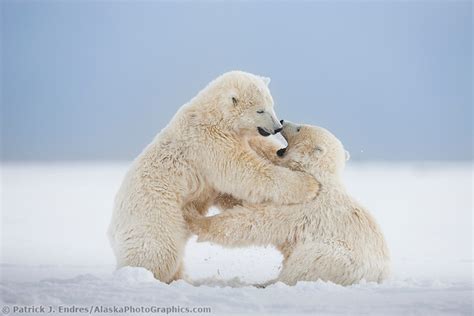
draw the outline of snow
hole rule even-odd
[[[472,229],[473,163],[357,163],[350,161],[345,176],[349,191],[371,211],[380,224],[389,244],[393,261],[393,276],[382,284],[364,283],[347,287],[321,282],[300,282],[294,288],[278,283],[263,290],[250,286],[276,277],[281,264],[281,254],[271,247],[265,248],[226,249],[206,243],[196,243],[194,237],[188,244],[185,258],[186,270],[191,284],[181,281],[166,285],[155,280],[147,269],[129,267],[114,271],[114,259],[105,234],[110,217],[114,195],[127,168],[127,164],[113,163],[91,164],[78,163],[34,164],[1,164],[1,203],[2,210],[0,306],[69,306],[92,307],[129,306],[134,308],[155,306],[169,309],[187,307],[210,307],[213,314],[295,314],[438,315],[468,315],[472,314],[473,288]],[[140,310],[132,315],[147,314],[151,310]],[[81,314],[77,309],[72,314]],[[101,314],[114,314],[110,311]]]

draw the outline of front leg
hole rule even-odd
[[[249,141],[249,145],[259,156],[268,160],[275,164],[281,163],[281,158],[278,157],[276,153],[280,148],[281,150],[281,145],[276,144],[275,142],[259,136],[260,137],[252,137]],[[242,200],[236,198],[230,194],[222,193],[217,196],[214,202],[214,206],[216,206],[220,211],[224,211],[232,208],[236,206],[242,206],[243,202]]]
[[[293,204],[305,202],[314,199],[317,195],[319,191],[319,183],[311,175],[272,164],[269,160],[258,156],[254,151],[242,144],[235,141],[234,145],[223,143],[208,147],[205,155],[200,155],[201,159],[197,161],[205,172],[206,177],[210,184],[221,192],[233,195],[235,197],[255,204],[269,202],[276,204]]]
[[[229,194],[219,194],[216,198],[214,202],[214,204],[219,210],[224,211],[232,208],[239,205],[242,205],[242,201],[237,199],[231,195]]]
[[[190,224],[190,230],[199,236],[198,242],[207,241],[230,247],[241,247],[255,245],[265,246],[270,244],[274,245],[278,245],[294,237],[295,228],[293,211],[283,210],[273,210],[268,207],[256,207],[247,208],[238,206],[226,212],[214,216],[208,217],[195,218]]]

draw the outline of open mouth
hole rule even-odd
[[[258,128],[257,127],[258,131],[260,134],[261,135],[265,137],[269,136],[270,135],[272,134],[263,128],[259,127]]]
[[[286,151],[288,147],[284,148],[282,148],[277,151],[276,153],[278,157],[283,157],[286,152]]]

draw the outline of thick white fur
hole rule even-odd
[[[277,280],[293,286],[298,281],[314,281],[320,279],[344,285],[352,284],[361,280],[381,282],[389,275],[389,253],[383,236],[373,217],[366,210],[347,194],[341,179],[341,173],[345,164],[346,154],[340,141],[327,130],[317,127],[284,123],[282,134],[287,138],[289,146],[283,158],[278,158],[274,155],[272,159],[275,163],[309,173],[321,182],[321,190],[316,200],[293,205],[282,206],[274,203],[262,205],[244,203],[215,216],[196,218],[190,223],[191,230],[198,234],[200,241],[209,241],[231,247],[274,244],[284,255],[283,268]]]
[[[116,197],[113,214],[108,235],[119,266],[137,266],[149,269],[157,279],[166,282],[181,278],[183,253],[186,241],[190,235],[183,215],[190,211],[204,214],[220,193],[229,194],[252,203],[272,202],[280,204],[298,203],[313,199],[319,190],[319,185],[314,178],[306,174],[275,165],[256,154],[249,145],[252,137],[257,144],[263,137],[258,134],[257,126],[271,132],[281,126],[273,111],[273,101],[267,86],[267,80],[248,73],[233,71],[220,76],[212,82],[187,104],[181,107],[170,123],[157,136],[132,164]]]

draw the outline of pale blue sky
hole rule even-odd
[[[280,118],[324,126],[334,132],[357,160],[472,160],[472,5],[470,1],[334,2],[187,2],[39,1],[2,1],[1,33],[2,37],[2,160],[129,160],[134,158],[167,123],[179,107],[191,98],[212,79],[225,71],[239,69],[271,77],[271,88],[276,104],[276,112]]]

